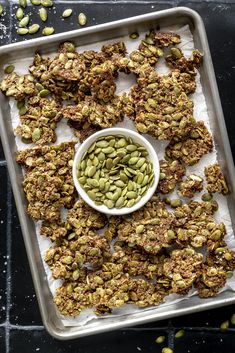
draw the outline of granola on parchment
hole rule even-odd
[[[35,220],[41,220],[40,234],[52,240],[44,259],[49,267],[53,278],[62,280],[62,284],[56,291],[54,302],[62,315],[76,317],[83,309],[94,308],[96,315],[111,313],[113,309],[129,303],[141,308],[158,305],[170,294],[186,295],[191,288],[196,288],[200,297],[204,298],[217,295],[235,268],[235,253],[225,243],[226,228],[223,222],[216,222],[215,214],[219,206],[210,194],[217,193],[228,194],[228,187],[219,163],[205,167],[206,184],[198,172],[188,172],[188,166],[196,165],[204,155],[213,151],[213,140],[210,132],[204,121],[196,121],[194,114],[194,104],[190,95],[195,92],[197,71],[203,59],[203,54],[194,49],[189,57],[185,57],[183,52],[177,45],[182,41],[177,33],[151,30],[133,51],[129,54],[123,41],[103,45],[100,51],[88,50],[79,53],[72,42],[62,43],[53,57],[46,57],[37,52],[27,75],[19,75],[15,72],[7,75],[0,84],[1,91],[7,96],[15,98],[19,110],[20,122],[14,132],[25,144],[34,143],[35,147],[17,151],[16,160],[24,169],[25,173],[22,185],[26,195],[28,213]],[[140,209],[126,216],[107,216],[91,208],[82,200],[77,198],[72,177],[72,167],[76,142],[82,142],[96,131],[112,127],[123,120],[125,116],[131,118],[137,131],[168,142],[165,152],[165,159],[160,161],[160,179],[154,196]],[[58,128],[63,118],[74,133],[74,141],[56,144]],[[125,74],[135,77],[135,83],[128,92],[117,94],[117,80]],[[158,60],[164,60],[170,71],[165,74],[158,74]],[[193,200],[196,193],[202,191],[204,184],[208,191],[201,202]],[[177,189],[179,199],[170,199],[168,195]],[[188,203],[184,198],[192,198]]]

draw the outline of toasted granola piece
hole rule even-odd
[[[120,224],[118,232],[118,240],[126,242],[130,246],[136,246],[151,254],[157,254],[164,248],[170,247],[175,236],[175,234],[173,230],[175,219],[174,215],[168,212],[163,202],[159,201],[157,197],[154,196],[146,205],[139,210],[124,218],[124,222]]]
[[[33,76],[29,75],[24,75],[20,76],[14,72],[10,74],[7,77],[1,81],[0,87],[1,91],[7,96],[9,97],[13,97],[17,100],[22,100],[27,97],[29,97],[35,95],[37,91],[35,87],[35,84]]]
[[[60,245],[51,247],[46,253],[45,260],[50,267],[53,277],[56,279],[60,278],[65,279],[70,279],[76,281],[79,277],[79,269],[81,265],[87,264],[91,265],[95,268],[99,268],[104,262],[109,260],[111,256],[109,245],[107,241],[104,237],[100,236],[90,230],[88,235],[76,236],[74,232],[70,234],[67,239],[63,239]]]
[[[61,110],[64,118],[69,119],[69,121],[81,123],[88,123],[88,125],[94,126],[100,128],[106,128],[111,127],[123,119],[122,106],[122,101],[119,97],[115,97],[111,102],[105,104],[94,101],[92,97],[86,97],[84,101],[80,102],[77,106],[67,106]]]
[[[106,230],[105,231],[104,236],[109,242],[117,236],[118,228],[118,227],[122,221],[122,217],[114,216],[110,216],[108,219],[108,226]]]
[[[177,34],[172,32],[159,32],[151,31],[150,33],[150,37],[154,40],[155,44],[159,46],[161,48],[167,47],[171,45],[175,45],[180,43],[181,41],[180,35]]]
[[[72,187],[72,192],[68,194],[62,179],[58,176],[51,176],[47,173],[43,173],[36,171],[28,172],[23,182],[23,187],[28,203],[28,212],[33,219],[38,220],[42,219],[43,220],[51,221],[58,220],[60,216],[60,208],[65,207],[71,207],[71,203],[73,202],[73,195],[74,187]]]
[[[157,292],[155,285],[146,281],[143,279],[132,279],[131,281],[130,279],[129,290],[129,294],[130,298],[129,302],[134,303],[139,307],[145,307],[151,305],[159,305],[162,301],[164,297],[161,292]]]
[[[228,194],[229,190],[224,176],[220,166],[219,163],[216,163],[205,167],[204,171],[206,178],[207,184],[207,188],[208,192],[213,193],[217,193],[215,192],[221,193],[224,195]]]
[[[195,124],[188,137],[182,141],[178,142],[171,141],[169,145],[167,146],[166,151],[166,155],[170,158],[176,159],[183,162],[187,165],[193,165],[199,162],[202,156],[212,151],[213,147],[213,142],[212,137],[205,125],[203,121],[200,121]]]
[[[48,222],[44,221],[41,226],[40,233],[40,234],[48,237],[53,241],[55,241],[62,238],[66,236],[68,232],[68,230],[64,221],[60,220],[58,221],[52,222]]]
[[[226,243],[220,242],[221,246],[217,247],[214,249],[209,249],[209,252],[206,259],[206,263],[211,266],[220,267],[224,269],[226,271],[234,271],[235,269],[235,253],[232,249],[227,248]]]
[[[77,82],[83,78],[86,67],[83,61],[78,53],[64,52],[60,52],[50,63],[50,65],[48,69],[48,74],[57,81],[63,80],[66,81],[77,81]]]
[[[195,124],[195,120],[193,117],[193,103],[185,93],[180,85],[176,81],[171,74],[162,76],[157,74],[155,71],[146,67],[147,71],[143,68],[137,80],[137,85],[133,86],[130,93],[129,101],[129,105],[134,105],[135,109],[134,114],[131,110],[131,116],[135,123],[137,130],[141,133],[148,133],[160,140],[170,140],[174,138],[180,139],[184,138],[188,135]]]
[[[107,57],[111,57],[116,54],[117,54],[124,57],[126,55],[127,51],[126,47],[124,42],[116,42],[114,43],[103,45],[101,50]]]
[[[163,273],[167,278],[171,279],[172,291],[174,293],[183,294],[187,293],[192,286],[196,279],[200,276],[203,259],[203,255],[195,252],[192,248],[185,248],[181,250],[173,250],[171,254],[170,253],[170,258],[166,258],[163,267]]]
[[[195,174],[192,174],[188,176],[187,177],[184,181],[180,183],[179,190],[179,195],[185,197],[190,198],[194,197],[195,193],[198,192],[202,191],[203,187],[203,179]]]
[[[85,283],[79,282],[74,282],[66,281],[56,290],[56,294],[53,300],[62,315],[75,317],[81,313],[81,311],[87,308],[92,307],[91,298],[89,289]]]
[[[203,264],[202,268],[202,272],[200,276],[197,279],[194,284],[198,291],[198,295],[202,298],[206,298],[215,296],[218,294],[219,290],[225,286],[226,280],[226,273],[223,268],[220,267],[210,266],[206,264]]]
[[[164,160],[160,160],[160,179],[158,185],[157,191],[161,192],[164,194],[170,193],[171,192],[175,189],[176,185],[182,178],[185,174],[185,167],[178,161],[172,161],[172,162]]]
[[[202,52],[201,54],[199,50],[193,50],[191,55],[189,59],[185,58],[182,51],[178,48],[171,48],[171,50],[170,55],[166,56],[166,61],[168,65],[172,68],[180,70],[182,72],[186,72],[191,74],[191,75],[195,74],[195,69],[199,67],[202,61],[202,56],[203,58]]]
[[[55,175],[57,171],[61,176],[63,175],[70,176],[72,172],[70,161],[73,160],[75,151],[74,150],[75,142],[71,141],[72,142],[65,142],[58,145],[46,146],[39,146],[28,149],[25,149],[17,152],[16,159],[17,163],[21,164],[25,168],[27,172],[36,169],[41,171],[48,172],[53,170]]]
[[[106,215],[95,210],[89,206],[81,199],[80,198],[74,205],[72,209],[68,211],[67,220],[68,223],[75,228],[75,231],[77,235],[81,235],[85,234],[91,230],[96,230],[101,229],[106,225],[108,221]]]
[[[56,141],[56,135],[55,130],[57,126],[57,122],[61,119],[62,115],[60,112],[60,107],[56,101],[38,97],[39,96],[33,96],[28,101],[28,105],[27,112],[22,116],[20,118],[21,123],[15,130],[16,135],[20,135],[21,136],[28,141],[33,142],[37,144],[45,144]]]
[[[149,279],[153,279],[157,275],[161,275],[162,265],[164,256],[159,256],[149,255],[142,251],[123,246],[121,247],[114,244],[115,251],[112,257],[112,262],[119,263],[123,265],[123,271],[131,276],[138,276],[143,275]],[[121,242],[116,242],[119,243]]]

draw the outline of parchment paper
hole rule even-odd
[[[219,204],[219,209],[215,215],[216,222],[224,222],[227,230],[227,234],[225,238],[229,248],[235,250],[235,240],[232,228],[231,220],[226,198],[221,195],[217,194],[214,197]],[[208,128],[212,132],[209,123],[209,118],[207,108],[200,81],[200,75],[198,72],[197,79],[197,85],[196,92],[190,97],[194,102],[194,117],[198,120],[203,120]],[[182,42],[179,46],[183,51],[186,57],[189,57],[194,47],[193,38],[188,26],[180,27],[176,26],[172,27],[162,28],[161,31],[172,31],[178,33],[181,37]],[[65,326],[83,326],[89,321],[97,317],[92,309],[86,309],[78,317],[74,318],[60,316]],[[187,168],[187,174],[195,173],[203,177],[204,175],[204,167],[217,161],[217,153],[214,149],[213,152],[203,157],[198,164]],[[119,316],[124,316],[133,313],[149,310],[157,310],[157,307],[149,307],[145,309],[140,309],[132,304],[127,304],[118,309],[114,309],[112,314],[108,314],[98,319],[103,320],[110,317]],[[56,132],[58,138],[56,143],[73,140],[77,140],[74,136],[72,131],[68,126],[66,121],[62,120],[58,125]],[[131,86],[135,83],[135,79],[134,75],[127,75],[120,73],[117,82],[117,95],[124,91],[128,92]],[[38,242],[42,258],[43,259],[46,252],[51,245],[50,239],[40,235],[40,231],[41,221],[35,223]],[[187,295],[181,296],[173,294],[165,298],[165,302],[159,306],[161,307],[187,299],[191,296],[196,295],[196,290],[192,289]],[[140,40],[144,38],[145,33],[140,33],[140,37],[136,40],[131,40],[128,36],[116,38],[115,41],[124,41],[127,47],[129,53],[138,47]],[[164,158],[164,150],[168,143],[165,141],[159,141],[148,135],[145,136],[157,150],[159,159]],[[64,281],[53,279],[49,268],[43,260],[43,261],[51,292],[54,296],[56,290]],[[16,72],[20,74],[25,74],[29,65],[32,63],[33,58],[27,58],[14,63]],[[91,44],[77,48],[79,52],[86,50],[100,50],[102,45],[114,42],[114,40],[102,42]],[[18,111],[14,101],[10,100],[12,124],[14,129],[19,123]],[[164,59],[160,59],[157,65],[156,70],[161,74],[165,74],[169,72],[169,68],[164,64]],[[235,274],[233,277],[227,280],[226,286],[221,291],[230,290],[235,291]],[[126,117],[123,122],[116,125],[135,130],[133,123]],[[22,143],[20,138],[16,136],[16,142],[18,149],[22,149],[31,147],[31,145],[26,145]],[[200,200],[202,193],[198,193],[194,200]],[[176,191],[172,194],[172,198],[177,197]]]

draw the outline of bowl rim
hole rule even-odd
[[[123,215],[131,213],[137,210],[145,205],[153,195],[157,187],[159,181],[160,171],[159,159],[156,151],[152,145],[144,136],[133,130],[127,128],[119,127],[113,127],[104,129],[97,132],[88,137],[84,142],[80,144],[74,156],[73,163],[72,172],[73,180],[74,184],[79,196],[91,207],[102,213],[109,215]],[[114,207],[110,209],[104,205],[96,205],[94,201],[90,199],[87,194],[80,185],[77,176],[77,165],[79,161],[83,155],[88,149],[99,137],[104,136],[113,135],[122,135],[126,137],[131,137],[135,142],[135,138],[141,140],[135,143],[142,143],[147,150],[149,154],[149,158],[153,164],[154,177],[154,182],[152,186],[148,189],[145,195],[135,204],[131,207],[124,207],[119,209]]]

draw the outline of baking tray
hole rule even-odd
[[[230,215],[233,223],[235,219],[235,192],[234,166],[216,81],[205,30],[201,17],[194,11],[185,7],[179,7],[104,24],[60,34],[47,38],[39,38],[0,47],[0,80],[3,76],[3,67],[12,60],[16,58],[22,59],[33,55],[37,49],[43,54],[54,53],[59,43],[70,39],[77,45],[82,45],[110,39],[114,39],[123,35],[127,35],[135,31],[148,31],[151,27],[176,25],[189,25],[194,39],[194,47],[204,52],[203,64],[200,69],[202,86],[206,100],[211,125],[214,132],[215,145],[218,152],[218,160],[222,165],[231,190],[227,198]],[[226,291],[214,298],[200,299],[197,295],[180,302],[162,307],[160,306],[150,310],[133,314],[129,314],[124,317],[117,317],[93,320],[82,327],[64,327],[52,299],[40,253],[34,223],[27,214],[26,210],[27,204],[22,188],[22,169],[15,161],[16,144],[11,124],[9,103],[7,98],[0,93],[0,129],[3,147],[6,158],[16,204],[36,293],[44,326],[51,335],[59,339],[65,340],[89,335],[163,319],[235,303],[235,297],[233,291]]]

